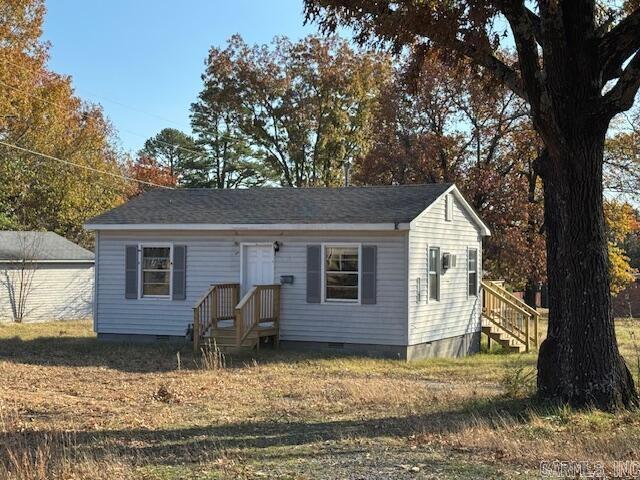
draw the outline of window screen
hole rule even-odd
[[[477,256],[477,249],[468,249],[468,294],[473,296],[477,296],[478,286]]]
[[[325,249],[325,300],[349,300],[358,301],[359,269],[359,256],[358,247],[339,247],[327,246]]]
[[[429,252],[428,266],[429,274],[429,299],[438,300],[440,299],[440,249],[437,247],[430,247]]]
[[[170,291],[171,262],[170,257],[171,251],[170,247],[142,247],[142,254],[141,268],[142,272],[142,296],[170,296]]]

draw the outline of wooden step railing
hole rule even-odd
[[[272,323],[271,327],[277,332],[279,331],[280,307],[280,285],[258,285],[252,287],[239,302],[235,309],[236,342],[238,346],[242,345],[250,334],[266,322]]]
[[[235,307],[238,303],[240,288],[240,284],[230,283],[225,284],[213,284],[209,289],[197,303],[193,309],[193,330],[194,350],[198,352],[202,338],[209,332],[214,337],[218,329],[220,320],[235,320]]]
[[[538,348],[538,334],[540,314],[521,300],[503,288],[490,281],[482,281],[483,303],[482,315],[485,319],[501,328],[506,333],[525,346],[526,352],[533,348]]]

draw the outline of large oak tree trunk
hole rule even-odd
[[[538,394],[544,399],[569,403],[575,407],[593,407],[608,410],[637,405],[637,395],[632,377],[618,350],[612,313],[609,287],[608,258],[603,209],[602,167],[606,127],[590,132],[576,132],[566,136],[571,141],[563,151],[569,154],[548,154],[541,158],[539,168],[544,184],[545,218],[547,253],[547,269],[549,292],[549,322],[547,338],[540,347],[538,363]]]

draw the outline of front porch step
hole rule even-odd
[[[204,337],[200,345],[203,348],[214,348],[214,344],[223,353],[245,353],[260,347],[258,343],[265,343],[270,338],[275,338],[275,336],[265,336],[249,335],[241,345],[237,345],[235,336],[231,338],[231,337],[224,338],[218,337]]]
[[[525,346],[505,332],[504,332],[499,329],[492,326],[482,326],[482,332],[490,339],[501,345],[501,347],[510,353],[520,353],[525,350]]]
[[[482,330],[489,340],[493,340],[511,351],[527,351],[538,348],[539,338],[538,331],[540,314],[533,308],[529,306],[519,298],[504,288],[503,282],[483,280],[481,284],[482,288]]]
[[[219,329],[215,331],[209,331],[203,338],[203,342],[206,344],[210,342],[212,346],[214,342],[221,350],[232,351],[236,350],[241,351],[255,348],[260,340],[265,337],[271,337],[276,336],[276,329],[263,329],[251,331],[239,346],[236,341],[237,339],[235,329]]]
[[[204,344],[210,343],[213,347],[215,339],[215,343],[220,349],[233,347],[236,348],[254,348],[257,343],[257,337],[249,337],[244,340],[241,345],[237,345],[235,337],[231,338],[211,337],[205,337],[203,343]]]
[[[482,332],[489,336],[492,335],[492,340],[497,340],[509,341],[513,345],[519,345],[522,343],[507,332],[498,327],[491,325],[486,325],[482,327]]]
[[[280,306],[280,284],[264,285],[254,285],[240,299],[240,284],[213,284],[193,308],[193,329],[194,351],[198,352],[201,344],[210,349],[209,345],[214,343],[222,350],[244,350],[248,348],[259,348],[263,337],[273,337],[274,345],[278,346],[279,336]],[[243,338],[240,343],[237,338]]]

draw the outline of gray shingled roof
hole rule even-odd
[[[417,185],[333,188],[261,188],[239,189],[159,189],[148,192],[87,222],[89,225],[130,224],[306,224],[329,223],[347,224],[368,223],[406,223],[412,220],[449,188],[452,184],[423,184]]]
[[[0,262],[5,261],[21,260],[26,257],[31,260],[50,261],[94,261],[94,255],[91,251],[87,250],[68,240],[52,232],[18,231],[0,231]]]

